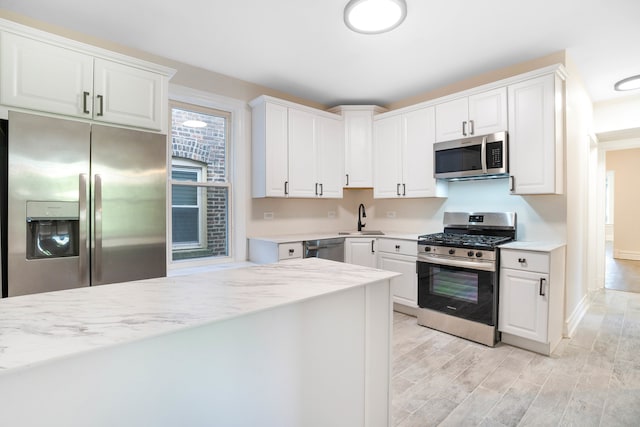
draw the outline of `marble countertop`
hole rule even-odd
[[[500,245],[500,249],[513,249],[534,251],[541,252],[550,252],[566,245],[567,244],[563,242],[543,241],[514,241]]]
[[[271,236],[255,236],[249,237],[249,239],[260,240],[278,244],[287,243],[300,242],[309,240],[313,240],[335,238],[388,238],[406,240],[413,240],[417,241],[420,234],[401,232],[387,232],[385,230],[383,235],[342,235],[338,233],[311,233]]]
[[[291,260],[279,263],[187,275],[161,278],[0,299],[0,375],[8,370],[74,354],[168,333],[181,329],[224,320],[321,296],[327,294],[392,278],[399,274],[391,272],[314,258]]]

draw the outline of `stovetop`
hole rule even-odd
[[[419,236],[419,243],[425,245],[454,247],[465,248],[478,248],[492,250],[498,245],[513,240],[512,236],[501,236],[474,234],[457,233],[436,233]]]

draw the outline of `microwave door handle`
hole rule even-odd
[[[481,160],[482,170],[486,175],[487,171],[486,152],[486,150],[487,138],[486,136],[482,138],[481,151]]]

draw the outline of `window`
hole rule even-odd
[[[171,198],[171,243],[173,260],[179,260],[229,256],[229,239],[230,183],[228,177],[228,123],[230,115],[226,112],[191,105],[172,103],[171,114],[172,131]]]

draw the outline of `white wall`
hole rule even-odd
[[[588,305],[588,268],[589,242],[588,235],[596,230],[589,230],[588,213],[589,205],[590,141],[593,134],[593,105],[582,83],[578,71],[568,59],[566,64],[568,76],[566,83],[566,144],[565,159],[566,163],[567,227],[567,249],[565,307],[565,318],[567,322],[565,333],[570,333],[585,312]],[[592,197],[595,197],[595,191],[591,191]]]
[[[594,106],[594,132],[601,133],[629,129],[640,128],[640,96],[636,95],[629,96],[609,101],[596,103]]]

